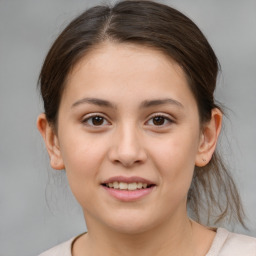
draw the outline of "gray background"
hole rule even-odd
[[[85,225],[81,210],[70,194],[64,175],[60,172],[54,172],[50,169],[46,152],[40,136],[36,129],[36,119],[43,107],[36,89],[37,79],[41,65],[48,49],[55,38],[68,22],[84,9],[103,1],[61,0],[0,0],[0,256],[29,256],[36,255],[40,252],[85,230]],[[256,151],[256,0],[224,0],[220,1],[212,0],[171,0],[162,2],[176,7],[194,20],[199,26],[208,38],[221,62],[223,71],[219,79],[217,98],[233,111],[228,111],[229,120],[226,120],[225,131],[222,141],[223,153],[238,183],[248,217],[248,224],[250,231],[237,227],[236,231],[256,236],[256,169],[255,165]]]

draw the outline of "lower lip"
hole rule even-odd
[[[151,193],[155,186],[150,187],[145,189],[131,190],[122,190],[111,188],[104,186],[103,187],[110,195],[119,200],[126,202],[135,201],[143,198],[149,194]]]

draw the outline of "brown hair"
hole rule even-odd
[[[197,102],[201,124],[211,120],[211,109],[220,107],[215,104],[214,93],[219,67],[217,57],[205,37],[196,25],[187,17],[175,9],[168,6],[150,1],[122,1],[111,7],[102,5],[91,8],[83,13],[71,22],[55,41],[46,58],[41,71],[39,79],[46,117],[50,124],[57,128],[58,109],[67,76],[74,65],[89,51],[106,40],[118,43],[130,43],[143,45],[157,49],[173,59],[182,67],[187,77],[189,86]],[[218,222],[225,219],[231,220],[236,219],[244,226],[242,217],[244,213],[236,187],[229,173],[225,167],[219,155],[215,152],[210,162],[204,167],[195,167],[194,175],[188,195],[188,207],[194,217],[198,220],[207,213],[206,223]]]

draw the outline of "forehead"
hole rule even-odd
[[[91,49],[77,62],[69,73],[69,80],[77,72],[86,65],[88,69],[93,67],[99,69],[96,71],[109,72],[107,71],[113,72],[118,69],[118,70],[122,69],[127,73],[131,72],[136,73],[135,65],[138,66],[143,63],[140,68],[146,71],[155,70],[160,67],[165,69],[170,67],[171,69],[175,69],[176,73],[183,78],[185,74],[180,66],[170,56],[155,48],[148,46],[130,43],[115,43],[106,41],[102,43],[95,46]],[[129,65],[132,61],[134,65]]]
[[[151,97],[161,95],[167,91],[173,91],[174,96],[181,97],[183,93],[188,94],[189,88],[186,77],[181,67],[171,58],[159,50],[145,46],[133,44],[125,44],[105,42],[92,49],[75,65],[69,74],[63,96],[83,94],[100,94],[105,97],[108,95],[111,97],[111,92],[121,94],[125,93],[127,99],[130,93],[137,96],[136,93]]]

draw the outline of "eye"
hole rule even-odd
[[[85,117],[82,121],[82,123],[88,126],[97,127],[106,126],[104,125],[109,125],[109,122],[106,120],[107,119],[99,115],[92,115],[88,117]]]
[[[160,115],[158,114],[150,118],[147,122],[148,125],[155,126],[165,126],[174,122],[168,117],[164,115]]]

